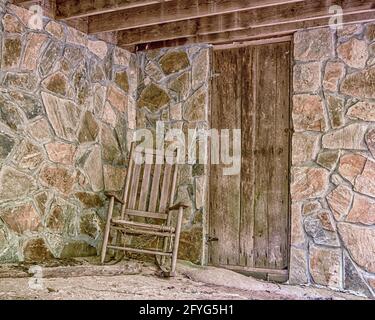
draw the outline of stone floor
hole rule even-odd
[[[48,278],[43,278],[37,287],[33,289],[29,286],[36,287],[33,279],[23,273],[25,268],[13,273],[15,277],[11,278],[7,277],[5,269],[0,269],[0,299],[46,299],[55,300],[78,299],[114,299],[118,300],[125,299],[171,299],[175,300],[190,299],[196,300],[203,299],[249,300],[270,299],[280,300],[301,299],[363,299],[360,297],[325,289],[274,284],[261,281],[226,270],[210,267],[199,267],[186,263],[180,263],[178,267],[179,272],[177,277],[168,279],[158,277],[156,268],[151,265],[142,265],[138,271],[132,267],[127,267],[123,275],[119,271],[119,266],[107,266],[106,270],[85,268],[85,274],[92,275],[81,277],[65,277],[64,273],[65,267],[59,268],[55,279],[53,273],[49,273]],[[67,269],[73,276],[78,274]]]

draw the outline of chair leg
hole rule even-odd
[[[163,239],[163,252],[167,252],[168,250],[168,246],[170,242],[171,238],[170,234],[169,236],[165,236]],[[164,265],[166,258],[165,256],[162,256],[160,260],[162,262],[159,264]]]
[[[175,273],[177,261],[178,252],[179,242],[180,237],[181,229],[183,214],[183,207],[180,207],[179,210],[175,235],[173,249],[172,255],[171,270],[171,276],[175,276]]]
[[[110,199],[108,211],[107,220],[104,233],[103,239],[103,243],[101,253],[101,263],[103,264],[105,259],[108,241],[110,230],[112,216],[113,212],[114,204],[114,197],[111,197]]]

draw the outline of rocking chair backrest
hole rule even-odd
[[[159,219],[169,219],[168,209],[172,206],[175,196],[178,168],[176,163],[171,164],[167,162],[166,156],[159,151],[155,150],[145,149],[140,152],[136,150],[136,146],[132,142],[129,163],[125,183],[123,198],[124,205],[121,214],[123,219],[127,215],[138,216]],[[139,164],[135,160],[137,156],[152,158],[152,163],[146,162]],[[156,161],[157,156],[159,158],[164,157],[163,165]]]

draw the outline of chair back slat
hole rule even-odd
[[[173,169],[173,172],[172,185],[169,200],[169,205],[172,206],[173,206],[174,202],[174,200],[176,192],[177,183],[178,171],[178,167],[176,164]]]
[[[139,182],[139,178],[141,169],[141,165],[135,163],[134,165],[131,183],[130,192],[128,203],[128,209],[136,209],[136,203],[138,190]]]
[[[152,183],[150,197],[148,211],[152,212],[156,211],[157,202],[159,194],[160,184],[161,173],[162,165],[157,163],[154,165],[154,169]]]
[[[164,164],[164,170],[162,186],[161,190],[159,208],[159,212],[164,212],[167,208],[168,203],[170,194],[171,181],[171,177],[172,165],[168,164]]]
[[[144,166],[141,188],[138,209],[141,211],[145,211],[147,207],[147,202],[149,194],[150,184],[150,180],[151,174],[152,164],[146,163]]]

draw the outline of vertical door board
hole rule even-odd
[[[272,49],[272,45],[264,45],[260,46],[256,46],[256,60],[255,86],[256,94],[256,112],[255,143],[253,151],[255,159],[255,177],[253,205],[255,211],[243,214],[254,214],[254,255],[255,267],[264,268],[268,266],[269,242],[268,225],[269,227],[269,212],[273,210],[273,197],[272,188],[274,172],[273,150],[274,134],[275,90],[275,70],[276,72],[275,50]]]
[[[287,268],[288,264],[289,226],[289,187],[290,155],[290,85],[291,45],[288,41],[277,45],[277,60],[276,73],[277,77],[276,86],[276,102],[275,125],[275,142],[274,146],[275,180],[273,186],[273,191],[275,195],[274,203],[277,204],[277,209],[270,216],[271,223],[269,230],[270,237],[269,248],[270,255],[269,262],[269,268],[282,269]]]
[[[254,76],[254,72],[256,72],[256,64],[254,63],[256,47],[244,47],[240,52],[242,59],[243,72],[242,79],[242,102],[241,145],[242,152],[241,167],[241,211],[240,238],[239,264],[242,266],[254,266],[254,236],[254,214],[253,216],[254,209],[253,204],[254,190],[253,186],[255,182],[255,159],[253,155],[256,140],[254,132],[256,121],[256,96]]]
[[[212,252],[211,256],[213,264],[225,264],[234,265],[238,264],[240,212],[240,176],[223,176],[223,169],[227,166],[220,164],[212,167],[210,188],[212,194],[217,195],[210,199],[212,211],[215,217],[211,222],[210,228],[212,237],[220,239],[211,243],[212,248]],[[221,74],[213,82],[213,90],[214,94],[212,98],[214,107],[212,111],[212,128],[221,129],[238,129],[241,125],[240,121],[241,117],[241,90],[240,63],[236,48],[233,50],[225,50],[214,53],[213,68]]]

